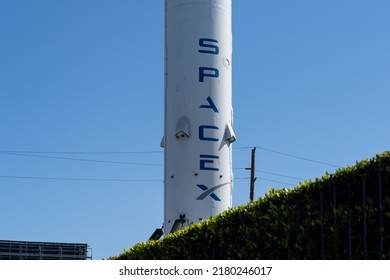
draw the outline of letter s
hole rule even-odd
[[[219,47],[217,46],[218,42],[217,40],[205,38],[201,38],[199,41],[199,46],[208,49],[200,49],[199,52],[201,53],[205,53],[209,54],[218,55],[219,53]]]

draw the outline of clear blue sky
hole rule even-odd
[[[163,224],[163,154],[159,144],[163,135],[164,1],[106,0],[0,0],[0,239],[88,243],[93,249],[93,259],[107,258],[148,239],[152,232]],[[256,176],[256,197],[262,196],[272,185],[276,188],[290,187],[305,179],[320,177],[326,172],[333,173],[337,167],[291,157],[286,154],[340,166],[346,166],[389,149],[390,137],[389,121],[390,117],[390,1],[380,0],[306,0],[233,0],[233,102],[235,117],[234,127],[238,138],[233,150],[235,183],[234,206],[246,203],[249,197],[249,171],[244,170],[250,163],[250,147],[257,146]]]

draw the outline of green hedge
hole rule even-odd
[[[161,240],[138,244],[113,259],[280,259],[390,259],[390,153],[386,152],[372,159],[359,162],[354,166],[339,170],[333,175],[325,174],[322,178],[307,182],[289,190],[272,190],[256,202],[227,211],[218,216],[207,220],[200,224],[193,225],[181,231],[166,236]]]

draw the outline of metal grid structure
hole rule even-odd
[[[18,241],[14,241],[0,240],[0,260],[83,260],[92,259],[92,257],[87,254],[91,252],[91,248],[87,244],[75,243],[63,243],[41,242]]]

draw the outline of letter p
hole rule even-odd
[[[204,82],[205,78],[205,77],[218,78],[219,76],[219,70],[215,68],[207,67],[200,67],[199,70],[199,82]]]

